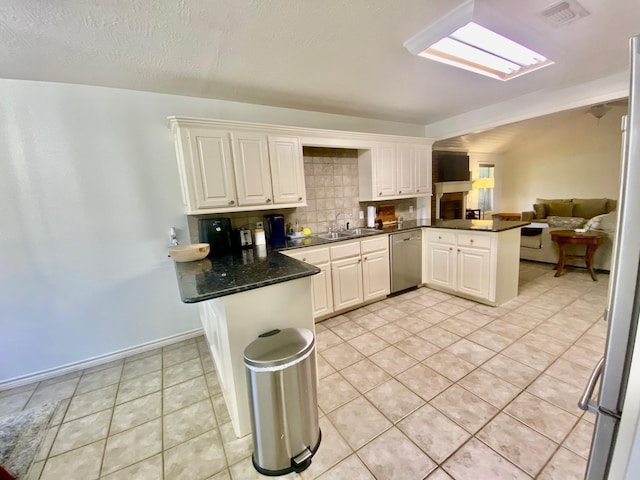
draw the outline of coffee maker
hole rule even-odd
[[[284,215],[278,214],[265,215],[266,235],[268,241],[272,247],[277,248],[284,247],[286,243],[285,220]]]
[[[209,257],[219,256],[228,254],[232,252],[232,231],[230,218],[222,217],[217,218],[199,219],[199,241],[203,243],[210,243],[210,250]]]

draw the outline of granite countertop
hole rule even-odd
[[[435,220],[429,227],[436,228],[441,228],[465,230],[478,231],[500,232],[512,229],[523,227],[530,224],[530,222],[522,221],[494,220]]]
[[[203,259],[195,262],[175,263],[175,267],[181,299],[185,303],[194,303],[250,290],[313,275],[320,272],[319,268],[299,261],[267,248],[257,249],[244,250],[235,254]]]
[[[424,227],[497,232],[526,226],[530,222],[516,221],[471,220],[429,220],[419,219],[407,221],[394,225],[386,226],[378,232],[331,240],[311,236],[296,240],[288,240],[283,248],[277,249],[256,247],[225,256],[209,258],[195,262],[175,263],[179,289],[182,301],[186,303],[194,303],[313,275],[319,273],[320,269],[282,254],[277,251],[337,243],[350,240],[367,238],[379,235],[399,232]]]

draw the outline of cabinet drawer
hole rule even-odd
[[[307,249],[303,248],[292,252],[285,251],[284,254],[292,258],[314,265],[328,263],[330,260],[329,248],[311,249]]]
[[[388,250],[389,241],[387,235],[381,235],[374,238],[361,241],[361,253],[364,254],[372,252],[384,250]]]
[[[346,258],[360,255],[360,243],[361,242],[357,241],[333,246],[330,247],[330,254],[331,260],[334,260],[342,258]]]
[[[489,249],[491,246],[491,239],[488,235],[474,234],[458,234],[458,246],[475,247],[480,248],[484,248]]]
[[[456,243],[456,237],[455,233],[449,231],[445,231],[438,229],[429,229],[427,236],[429,242],[439,243],[454,244]]]

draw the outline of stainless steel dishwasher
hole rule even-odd
[[[393,293],[419,285],[422,281],[422,233],[421,229],[418,229],[390,234],[390,249],[391,293]]]

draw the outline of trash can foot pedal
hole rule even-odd
[[[306,468],[311,461],[313,453],[307,448],[294,457],[292,459],[292,463],[296,470],[302,466]]]

